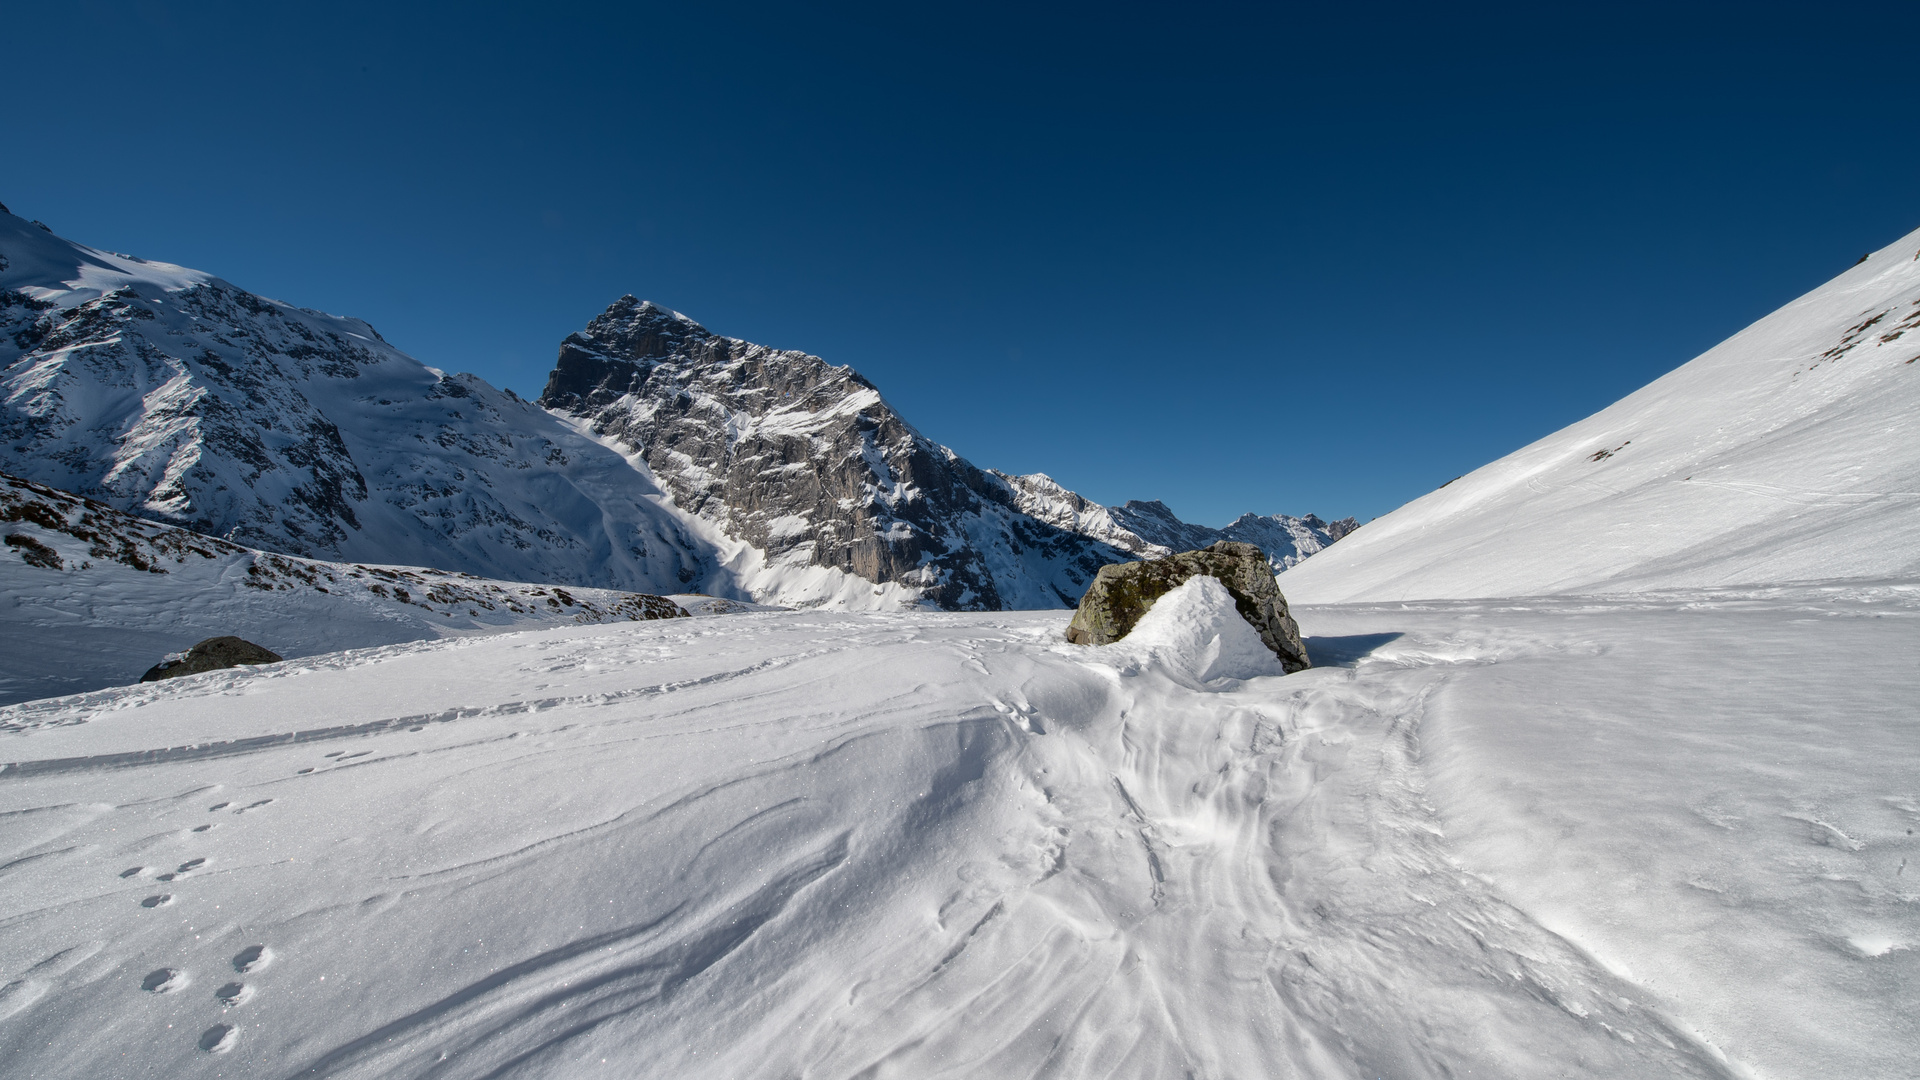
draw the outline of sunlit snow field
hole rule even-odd
[[[1199,583],[1153,609],[1148,632],[1104,649],[1063,644],[1066,613],[755,614],[561,629],[393,646],[0,708],[0,1072],[8,1076],[1341,1077],[1866,1077],[1910,1074],[1920,1042],[1920,843],[1920,586],[1895,584],[1298,608],[1318,668],[1292,676],[1260,675],[1232,610]]]

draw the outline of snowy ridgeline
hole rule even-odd
[[[414,567],[331,563],[266,553],[135,517],[43,485],[0,474],[0,597],[0,624],[8,644],[0,658],[0,704],[133,682],[163,656],[211,636],[234,634],[291,657],[440,637],[553,625],[671,617],[682,613],[671,601],[650,595],[503,582]]]
[[[676,1077],[903,1076],[1823,1077],[1905,1075],[1920,1039],[1920,844],[1920,754],[1909,703],[1920,698],[1920,588],[1900,585],[1677,593],[1633,599],[1353,606],[1300,611],[1318,667],[1292,676],[1261,675],[1227,604],[1196,581],[1156,606],[1139,638],[1096,649],[1062,644],[1063,614],[779,613],[585,627],[404,645],[0,708],[0,864],[0,1050],[9,1076]]]
[[[1290,597],[1315,602],[1596,592],[1798,580],[1920,576],[1920,257],[1918,230],[1618,403],[1374,521],[1282,579]]]

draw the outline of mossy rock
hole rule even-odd
[[[200,641],[184,654],[164,660],[146,672],[139,681],[143,683],[245,665],[255,665],[281,662],[283,658],[267,649],[235,636],[221,636]]]
[[[1226,587],[1242,617],[1255,629],[1289,674],[1311,667],[1298,630],[1262,551],[1253,544],[1222,540],[1206,548],[1153,560],[1103,566],[1081,601],[1067,632],[1068,642],[1099,646],[1123,639],[1159,598],[1195,576],[1213,576]]]

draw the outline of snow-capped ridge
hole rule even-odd
[[[1045,473],[1012,475],[995,471],[991,474],[1005,484],[1021,511],[1061,528],[1077,532],[1141,558],[1160,558],[1179,551],[1199,550],[1223,539],[1256,544],[1266,555],[1275,574],[1281,573],[1360,527],[1353,517],[1328,523],[1311,514],[1305,516],[1244,514],[1221,530],[1184,522],[1160,500],[1131,500],[1118,507],[1105,507],[1065,488]]]

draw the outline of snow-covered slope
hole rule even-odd
[[[1906,1076],[1920,1038],[1920,907],[1913,882],[1920,746],[1907,703],[1920,696],[1915,590],[1838,590],[1303,610],[1314,670],[1235,680],[1232,611],[1200,586],[1154,612],[1153,639],[1090,649],[1060,643],[1065,614],[785,613],[586,627],[406,645],[0,708],[0,1062],[19,1080],[136,1077],[977,1077],[1813,1078]]]
[[[729,592],[732,582],[713,565],[711,548],[689,534],[652,484],[617,455],[539,409],[470,375],[441,375],[387,344],[369,325],[261,298],[205,273],[91,249],[0,211],[0,470],[87,495],[117,508],[260,548],[314,557],[430,566],[505,579],[664,592],[692,587]]]
[[[1289,596],[1313,602],[1543,594],[1833,578],[1912,577],[1920,573],[1920,346],[1920,232],[1914,232],[1611,407],[1484,467],[1369,524],[1328,552],[1288,572],[1281,583]]]
[[[681,613],[670,601],[651,595],[504,582],[416,567],[329,563],[267,553],[121,513],[105,505],[18,478],[0,474],[0,636],[0,704],[131,683],[163,657],[209,637],[234,633],[290,659],[399,642],[544,626],[667,617]]]
[[[1105,507],[1061,486],[1046,474],[1011,475],[994,471],[994,475],[1012,488],[1017,508],[1042,521],[1097,540],[1141,558],[1158,558],[1174,552],[1196,550],[1224,539],[1255,544],[1263,550],[1276,574],[1330,545],[1359,526],[1353,517],[1329,523],[1311,514],[1305,516],[1244,514],[1221,530],[1184,522],[1160,501],[1131,500],[1118,507]]]
[[[789,603],[831,599],[835,606],[892,608],[907,600],[959,611],[1073,607],[1100,566],[1127,558],[1125,552],[1022,513],[1010,486],[914,430],[859,374],[802,352],[777,350],[714,334],[685,316],[627,295],[564,342],[540,403],[630,454],[671,493],[677,506],[709,523],[731,569],[764,600]]]

